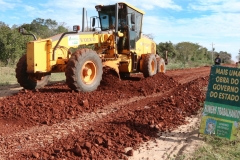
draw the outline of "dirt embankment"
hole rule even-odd
[[[112,70],[105,70],[102,82],[96,91],[89,93],[77,93],[72,91],[63,83],[56,83],[34,91],[21,90],[16,94],[12,96],[6,97],[0,100],[0,159],[18,159],[22,158],[29,159],[52,159],[56,158],[77,159],[115,159],[120,158],[125,159],[133,153],[132,149],[126,152],[124,149],[128,147],[136,148],[141,144],[157,137],[159,131],[164,132],[170,132],[178,126],[186,123],[185,118],[192,115],[196,114],[205,98],[203,88],[207,86],[210,67],[203,67],[193,69],[169,71],[166,75],[160,73],[152,77],[144,78],[140,75],[135,75],[131,79],[119,80],[114,74]]]

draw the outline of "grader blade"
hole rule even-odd
[[[109,67],[113,69],[114,69],[117,74],[119,79],[120,79],[120,77],[118,65],[116,62],[110,61],[105,61],[107,62],[103,62],[103,67]]]

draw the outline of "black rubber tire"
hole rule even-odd
[[[95,51],[88,49],[80,49],[73,53],[67,64],[65,73],[66,77],[66,82],[69,88],[76,91],[81,92],[90,92],[96,90],[99,85],[100,85],[100,81],[102,80],[103,69],[102,62],[100,58]],[[85,64],[88,65],[87,61],[95,70],[96,71],[90,70],[93,71],[94,77],[90,83],[88,85],[84,80],[84,68],[83,68]],[[92,71],[90,77],[90,79],[92,75]],[[87,73],[88,75],[88,70]]]
[[[143,62],[143,68],[142,66],[143,70],[143,73],[144,77],[149,77],[155,75],[157,72],[157,61],[155,55],[156,54],[147,54]]]
[[[31,74],[31,75],[27,73],[27,60],[26,55],[24,55],[19,59],[19,63],[18,61],[16,69],[15,71],[16,73],[16,77],[18,82],[23,88],[31,90],[40,88],[44,87],[48,83],[50,76],[50,75],[43,76],[41,80],[37,80],[35,79],[33,74]]]
[[[122,72],[120,73],[119,74],[121,79],[126,79],[130,77],[130,73],[128,72]]]
[[[161,72],[164,73],[166,72],[166,67],[165,62],[163,58],[160,58],[157,62],[157,73]]]

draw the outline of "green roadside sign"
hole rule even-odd
[[[236,68],[227,67],[221,66],[212,66],[211,69],[209,81],[208,88],[204,105],[204,109],[202,115],[199,133],[204,134],[208,134],[215,135],[219,137],[223,137],[232,140],[236,139],[236,134],[238,126],[238,123],[240,120],[240,69]]]

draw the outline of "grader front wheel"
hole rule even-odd
[[[102,63],[100,58],[97,54],[97,53],[92,50],[86,49],[80,49],[82,50],[78,50],[73,54],[72,55],[67,64],[65,75],[66,75],[66,82],[69,87],[70,88],[77,91],[88,92],[90,92],[96,90],[99,85],[102,78],[102,74],[103,72],[102,67]]]
[[[23,55],[20,59],[18,63],[15,71],[16,72],[16,76],[17,80],[20,85],[21,86],[26,89],[32,90],[33,89],[41,88],[45,86],[47,84],[50,77],[50,75],[44,75],[40,76],[37,74],[28,74],[27,71],[27,60],[26,55]]]

